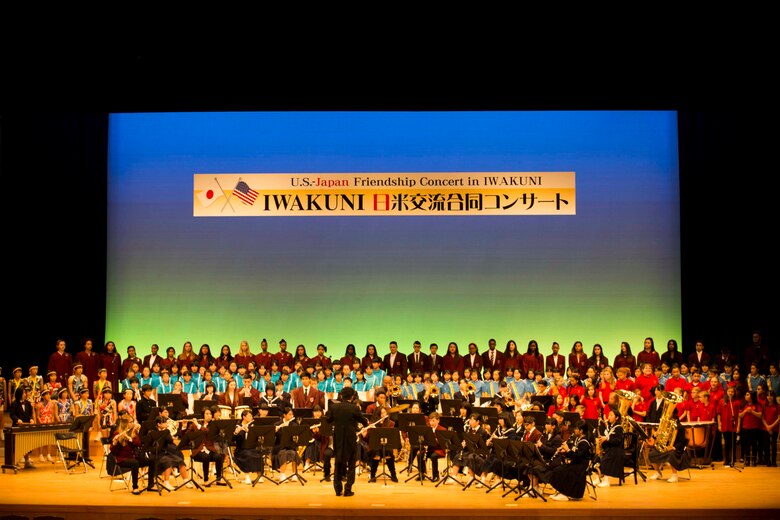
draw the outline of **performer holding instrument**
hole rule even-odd
[[[250,473],[255,473],[257,481],[262,483],[263,465],[263,461],[262,452],[260,447],[252,448],[247,447],[249,429],[250,429],[254,421],[252,414],[250,410],[244,410],[241,415],[240,423],[236,425],[233,437],[236,443],[236,448],[234,456],[234,460],[238,467],[245,475],[243,483],[248,484],[252,484],[254,480],[250,477]]]
[[[620,479],[623,477],[625,452],[624,449],[624,435],[620,412],[616,407],[610,407],[603,433],[600,434],[596,440],[597,444],[600,449],[599,471],[601,472],[599,487],[607,487],[610,485],[609,476]]]
[[[583,420],[579,420],[573,426],[572,436],[568,442],[562,444],[553,459],[550,471],[540,476],[540,481],[548,483],[558,492],[550,498],[558,501],[581,500],[585,492],[587,472],[591,457],[591,446],[586,437],[587,423]],[[556,464],[556,459],[561,456],[561,462]]]
[[[123,470],[131,472],[132,486],[132,493],[137,495],[141,492],[138,487],[138,480],[140,463],[136,456],[137,449],[141,446],[141,441],[138,435],[140,424],[136,423],[130,414],[123,414],[112,437],[110,449],[111,453],[107,462],[108,472],[114,474],[111,466],[115,464]],[[150,479],[150,487],[153,483],[153,479]]]

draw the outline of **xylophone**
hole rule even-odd
[[[5,473],[5,469],[13,469],[16,475],[18,468],[16,462],[23,459],[24,455],[37,448],[56,445],[55,433],[69,433],[71,424],[67,423],[57,424],[25,425],[4,428],[5,440],[5,457],[1,472]],[[68,440],[64,445],[71,448],[77,448],[76,440]]]

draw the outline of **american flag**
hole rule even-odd
[[[253,205],[257,198],[259,194],[258,192],[250,188],[247,183],[243,181],[239,181],[236,186],[234,190],[234,194],[245,204],[249,205]]]

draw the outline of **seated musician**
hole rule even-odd
[[[168,427],[168,419],[160,414],[155,420],[159,434],[159,439],[155,444],[151,438],[153,431],[149,431],[144,441],[145,455],[149,460],[148,491],[157,491],[155,484],[155,476],[162,472],[162,485],[171,492],[174,488],[170,481],[173,468],[178,468],[179,474],[184,480],[188,480],[188,470],[181,452],[175,443]],[[190,482],[187,487],[194,487]]]
[[[435,444],[427,447],[426,460],[431,460],[432,476],[432,480],[435,481],[439,480],[439,459],[445,457],[446,453],[439,443],[438,439],[436,436],[436,431],[446,431],[446,428],[440,424],[440,414],[437,412],[432,412],[428,417],[428,425],[434,431],[434,436],[437,440]]]
[[[371,430],[375,427],[382,428],[395,428],[395,422],[391,420],[389,413],[389,409],[386,405],[385,407],[377,408],[372,417],[369,426],[363,428],[358,432],[358,436],[364,438],[367,442]],[[368,451],[367,456],[369,462],[370,476],[368,482],[371,483],[376,482],[376,473],[383,455],[381,449],[372,450],[368,444],[367,447]],[[395,459],[392,451],[384,453],[385,464],[390,474],[390,480],[394,482],[398,482],[395,465]]]
[[[280,481],[291,481],[296,482],[297,478],[294,474],[297,466],[301,461],[295,446],[282,446],[282,438],[281,429],[291,424],[295,421],[295,416],[292,408],[288,406],[283,409],[283,415],[276,424],[276,442],[272,452],[272,459],[274,469],[279,471],[280,475],[279,477]],[[292,470],[293,475],[288,479],[288,470]]]
[[[386,391],[378,388],[375,392],[375,401],[367,406],[366,413],[372,415],[376,412],[377,409],[387,407],[387,395]]]
[[[482,468],[480,482],[486,486],[490,486],[494,477],[497,475],[503,479],[511,478],[512,465],[509,461],[499,459],[492,449],[492,441],[495,439],[517,439],[512,417],[509,413],[499,413],[497,427],[486,442],[486,446],[490,451],[486,461]]]
[[[599,487],[607,487],[610,485],[609,476],[620,479],[623,478],[625,453],[624,448],[624,434],[621,422],[621,415],[617,408],[610,407],[607,418],[607,422],[602,433],[597,437],[597,445],[600,445],[601,451],[599,463],[600,480]]]
[[[540,481],[548,483],[558,492],[550,498],[557,501],[580,500],[583,496],[585,491],[588,468],[591,458],[591,451],[590,444],[586,438],[587,424],[584,420],[580,420],[572,426],[572,436],[568,442],[561,444],[559,454],[566,463],[552,464],[549,471],[540,476]]]
[[[15,389],[14,398],[9,407],[10,416],[12,426],[16,427],[26,425],[31,425],[35,423],[34,418],[34,414],[32,404],[29,399],[28,390],[28,386],[22,385]],[[30,452],[24,453],[24,469],[30,469],[35,467],[30,459]]]
[[[538,493],[542,493],[539,487],[540,476],[546,472],[552,469],[552,465],[556,463],[552,459],[559,453],[559,449],[563,443],[558,426],[558,421],[553,418],[548,418],[545,422],[543,435],[535,443],[544,460],[544,464],[537,464],[530,469],[530,484]]]
[[[140,463],[136,455],[137,450],[141,445],[141,441],[138,435],[140,425],[134,421],[130,414],[123,414],[118,423],[111,440],[110,454],[107,464],[108,470],[110,474],[114,473],[112,466],[116,465],[124,471],[130,471],[132,482],[132,493],[136,495],[141,494],[138,485],[138,480]],[[150,478],[149,485],[151,487],[154,480]]]
[[[254,448],[248,448],[248,439],[249,429],[253,423],[253,419],[251,410],[244,410],[241,415],[240,423],[236,425],[236,428],[233,437],[236,443],[236,448],[234,456],[234,460],[239,468],[245,475],[244,484],[252,484],[253,480],[250,476],[250,473],[255,473],[257,482],[262,482],[263,466],[263,457],[260,445]]]
[[[465,467],[468,478],[473,478],[476,472],[480,472],[486,460],[486,443],[490,436],[486,431],[482,425],[482,417],[479,413],[473,412],[468,419],[468,425],[465,432],[476,436],[478,440],[475,449],[470,448],[468,443],[464,440],[463,443],[463,449],[453,462],[453,473],[458,479],[461,468]]]
[[[656,480],[662,477],[661,471],[664,465],[668,463],[671,468],[671,475],[667,480],[668,483],[674,483],[678,482],[678,471],[686,469],[690,467],[690,458],[686,450],[688,440],[685,435],[678,431],[672,446],[658,448],[660,447],[656,445],[655,435],[648,438],[646,443],[650,448],[649,455],[649,460],[655,471],[649,478],[651,480]],[[673,419],[677,420],[678,412],[675,407],[673,414]]]
[[[222,473],[224,462],[224,456],[221,449],[211,437],[208,432],[197,444],[192,446],[191,453],[192,459],[201,463],[203,470],[202,474],[204,482],[208,480],[210,467],[210,463],[214,462],[216,466],[216,473],[217,485],[227,485],[222,480]],[[191,422],[188,426],[185,435],[201,431],[209,431],[209,426],[213,419],[214,411],[209,408],[204,408],[203,413],[202,422]],[[184,441],[186,437],[182,439]]]
[[[321,428],[315,425],[324,419],[322,409],[319,405],[315,405],[312,409],[313,418],[318,422],[312,427],[312,440],[307,447],[304,455],[305,463],[307,466],[311,463],[322,462],[325,482],[331,482],[331,460],[334,456],[334,452],[331,446],[331,437],[321,433]]]

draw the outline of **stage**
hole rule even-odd
[[[34,470],[7,471],[0,476],[0,516],[15,514],[31,518],[48,515],[68,519],[115,518],[133,520],[144,518],[177,519],[258,519],[417,518],[422,517],[456,519],[527,517],[638,518],[774,518],[780,508],[780,495],[777,484],[780,472],[777,468],[749,467],[740,471],[717,464],[712,468],[690,470],[691,480],[680,479],[675,485],[662,480],[634,483],[631,477],[626,485],[597,488],[597,500],[587,497],[580,501],[560,502],[535,498],[514,499],[515,494],[504,497],[500,487],[490,492],[473,487],[464,490],[456,485],[434,487],[434,483],[404,482],[407,474],[399,472],[399,484],[381,478],[375,483],[368,483],[366,472],[357,478],[354,497],[336,497],[331,483],[320,482],[322,474],[303,473],[308,480],[305,486],[291,481],[279,486],[266,482],[252,486],[236,482],[232,474],[228,473],[234,488],[212,486],[203,492],[185,488],[174,492],[132,494],[118,481],[113,484],[116,491],[109,492],[109,478],[99,477],[100,457],[95,457],[96,468],[84,473],[66,474],[61,464],[36,462]]]

